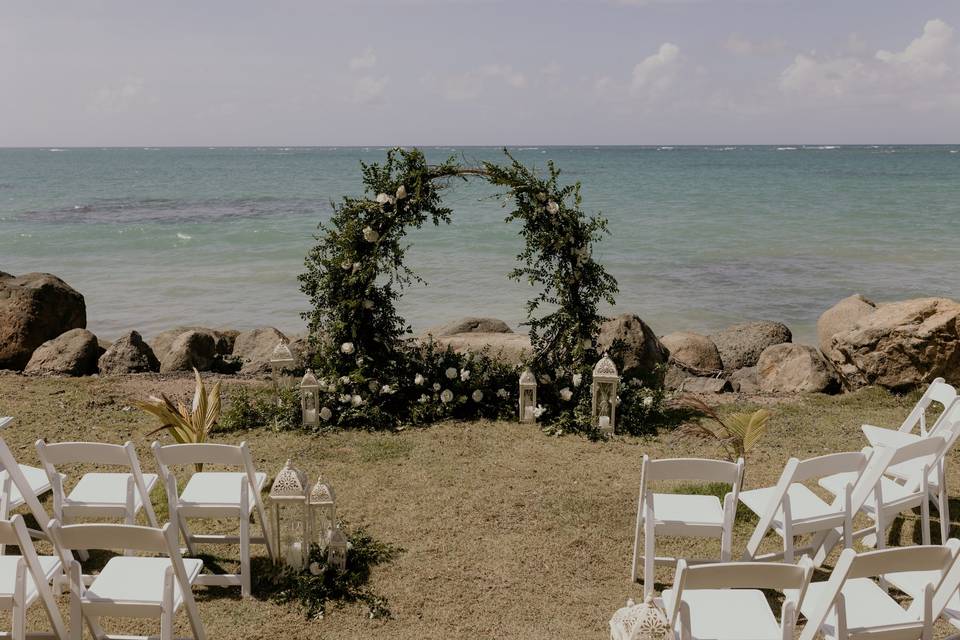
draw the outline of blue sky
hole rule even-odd
[[[733,0],[482,0],[222,1],[145,3],[120,1],[60,2],[34,0],[0,5],[0,146],[321,145],[907,143],[957,143],[960,133],[960,1],[846,0],[823,1]]]

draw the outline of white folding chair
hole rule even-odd
[[[872,526],[853,532],[853,538],[862,539],[865,544],[882,549],[885,545],[884,535],[887,528],[898,514],[920,506],[922,544],[930,545],[929,488],[929,477],[942,477],[941,465],[942,458],[948,447],[948,434],[940,433],[897,448],[878,447],[868,466],[872,468],[870,478],[878,477],[870,492],[868,486],[855,487],[851,499],[852,508],[867,514],[873,522]],[[822,487],[836,496],[846,495],[847,486],[856,480],[852,474],[847,472],[821,478],[818,482]],[[887,477],[890,468],[904,464],[917,466],[916,476],[909,482],[901,484]]]
[[[897,429],[887,428],[866,424],[862,425],[861,429],[872,446],[884,445],[889,446],[900,446],[918,438],[937,433],[950,409],[957,401],[958,397],[956,389],[945,382],[943,378],[937,378],[929,386],[903,422]],[[928,431],[926,414],[933,402],[941,405],[942,409],[931,427]],[[914,429],[919,432],[914,434]]]
[[[858,554],[852,549],[844,549],[828,581],[811,583],[801,610],[808,620],[799,640],[813,640],[818,631],[831,640],[933,640],[933,622],[941,613],[960,582],[958,541],[952,539],[949,544],[892,548]],[[930,578],[913,596],[912,601],[906,610],[890,596],[884,586],[886,582],[896,584],[900,574],[922,572]]]
[[[101,518],[120,518],[127,524],[135,524],[137,515],[143,509],[151,527],[158,527],[157,519],[150,499],[150,494],[158,479],[157,474],[143,474],[132,441],[121,445],[86,442],[69,442],[50,444],[38,439],[36,443],[37,454],[53,488],[53,505],[54,517],[64,525],[80,517]],[[57,470],[57,466],[78,463],[105,465],[125,468],[124,472],[95,472],[85,473],[69,493],[65,495],[64,482],[65,475]]]
[[[6,519],[11,511],[26,504],[41,530],[28,530],[34,538],[47,538],[46,525],[50,518],[38,500],[39,496],[51,490],[50,482],[43,469],[17,463],[15,458],[3,438],[0,436],[0,519]],[[0,430],[14,420],[9,417],[0,417]],[[0,554],[2,554],[4,545],[0,544]]]
[[[959,556],[950,569],[940,568],[925,570],[918,568],[886,575],[886,581],[915,600],[923,597],[929,585],[933,585],[936,589],[934,596],[934,611],[940,611],[940,616],[955,627],[960,628],[960,592],[958,588],[960,584],[960,542],[956,539],[949,539],[946,544]]]
[[[813,565],[809,558],[805,557],[797,564],[762,562],[740,562],[688,567],[684,560],[679,560],[673,587],[664,591],[660,603],[663,607],[674,638],[681,640],[792,640],[799,613],[813,570]],[[783,591],[785,595],[779,624],[761,588]]]
[[[720,562],[730,561],[732,538],[732,530],[738,497],[742,482],[744,462],[742,458],[735,463],[723,461],[696,458],[652,460],[644,454],[642,463],[631,576],[631,581],[636,582],[640,562],[644,567],[644,592],[646,597],[653,593],[655,564],[676,564],[677,558],[655,555],[655,535],[719,538],[721,543]],[[723,504],[717,496],[651,492],[649,484],[660,481],[693,481],[730,484],[732,490],[725,495]],[[641,554],[640,540],[642,528],[645,545]],[[703,562],[687,560],[688,564]]]
[[[16,515],[10,520],[0,519],[0,544],[15,545],[20,549],[20,555],[0,555],[0,609],[11,610],[12,630],[8,637],[17,640],[38,637],[51,637],[50,633],[29,633],[26,628],[26,614],[28,609],[39,600],[43,606],[53,631],[52,636],[62,640],[67,640],[67,632],[50,588],[50,582],[63,575],[63,564],[58,556],[38,556],[22,516]]]
[[[269,539],[267,520],[261,497],[261,492],[267,480],[266,474],[255,470],[249,450],[245,442],[237,446],[218,444],[182,444],[162,446],[156,441],[152,446],[167,493],[171,521],[176,523],[182,533],[189,553],[194,554],[194,544],[240,544],[240,573],[234,574],[200,575],[197,584],[228,586],[240,585],[242,596],[250,596],[250,544],[266,544],[268,553],[273,559],[273,549]],[[239,537],[219,534],[193,534],[188,527],[187,518],[211,519],[239,518]],[[176,477],[170,470],[171,466],[193,466],[198,464],[226,466],[240,469],[240,472],[214,471],[197,471],[192,473],[182,492],[178,492]],[[250,536],[250,521],[255,510],[259,519],[262,531],[262,536]]]
[[[118,556],[110,558],[98,574],[84,575],[79,561],[71,560],[68,572],[70,587],[71,640],[81,640],[84,620],[97,640],[142,638],[157,637],[107,635],[100,626],[99,618],[105,616],[136,618],[160,618],[160,640],[172,640],[175,616],[181,607],[185,606],[194,639],[204,640],[205,634],[192,591],[204,564],[198,559],[184,559],[180,554],[176,528],[169,522],[161,529],[125,524],[82,524],[61,526],[55,519],[49,526],[52,538],[66,552],[83,549],[115,549],[132,550],[164,557]]]
[[[786,464],[776,486],[741,491],[738,499],[760,518],[747,545],[743,561],[781,559],[792,564],[797,554],[815,554],[817,549],[813,548],[816,533],[842,528],[846,547],[851,545],[853,513],[852,502],[853,483],[847,484],[843,493],[828,503],[803,483],[842,472],[849,472],[859,478],[867,466],[873,451],[867,447],[864,451],[831,454],[805,460],[791,458]],[[771,529],[783,539],[783,552],[758,555],[759,548],[767,533]],[[795,536],[811,535],[811,546],[795,549]]]

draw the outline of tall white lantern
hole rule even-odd
[[[318,380],[310,369],[307,369],[305,375],[299,384],[303,425],[306,427],[315,427],[319,425],[320,420],[319,390],[320,386]]]
[[[536,377],[530,369],[526,369],[521,375],[519,379],[519,419],[521,423],[531,423],[536,422],[537,392],[537,384]]]
[[[320,547],[326,546],[333,529],[337,528],[336,513],[336,501],[334,489],[320,476],[311,490],[308,499],[310,535],[311,540],[316,542]]]
[[[607,435],[614,433],[616,421],[616,409],[618,401],[618,388],[620,380],[616,366],[609,356],[605,353],[593,370],[592,395],[592,426]]]
[[[345,535],[338,526],[330,531],[327,542],[327,565],[341,571],[346,570],[347,555],[349,547],[349,543]]]
[[[295,570],[302,570],[306,564],[309,553],[308,522],[306,485],[307,481],[306,475],[293,466],[291,460],[287,460],[282,470],[277,474],[270,491],[270,503],[274,513],[274,529],[275,559],[282,561]]]

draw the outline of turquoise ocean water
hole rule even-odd
[[[927,295],[960,296],[960,146],[747,147],[548,147],[511,149],[521,161],[542,167],[554,159],[568,181],[582,181],[585,207],[609,218],[611,234],[594,251],[621,284],[617,310],[637,312],[661,334],[680,329],[706,331],[750,318],[786,321],[800,341],[814,341],[816,317],[835,301],[856,291],[881,300]],[[133,327],[146,335],[183,323],[244,328],[267,325],[300,332],[306,303],[296,279],[318,222],[328,219],[331,199],[360,192],[359,162],[381,160],[384,148],[178,148],[0,149],[0,270],[11,272],[46,271],[58,274],[87,297],[89,328],[107,339]],[[504,211],[490,186],[476,182],[452,185],[446,201],[456,210],[453,225],[414,232],[409,260],[429,284],[408,289],[400,309],[417,330],[464,315],[490,315],[519,326],[529,290],[504,278],[521,246],[517,227],[503,223]],[[457,155],[469,162],[502,158],[499,148],[425,148],[432,160]]]

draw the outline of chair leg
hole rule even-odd
[[[645,599],[653,595],[655,576],[655,527],[653,519],[648,509],[647,517],[645,517],[644,528],[644,595]]]
[[[931,525],[929,507],[929,502],[925,495],[921,502],[921,507],[922,545],[931,545],[931,536],[930,529]]]
[[[636,583],[638,576],[638,567],[640,556],[640,544],[641,528],[643,525],[643,506],[641,501],[638,505],[638,511],[635,526],[635,534],[633,548],[633,553],[631,569],[631,583]]]
[[[194,555],[195,553],[192,538],[192,534],[190,530],[185,517],[178,510],[176,516],[178,526],[183,535],[186,548],[188,555]]]
[[[941,487],[938,496],[938,508],[941,532],[941,544],[945,544],[950,536],[951,523],[948,498],[945,488]]]
[[[251,593],[250,554],[250,541],[249,543],[250,531],[249,516],[244,517],[241,513],[240,522],[240,550],[241,594],[243,598],[250,597]]]

